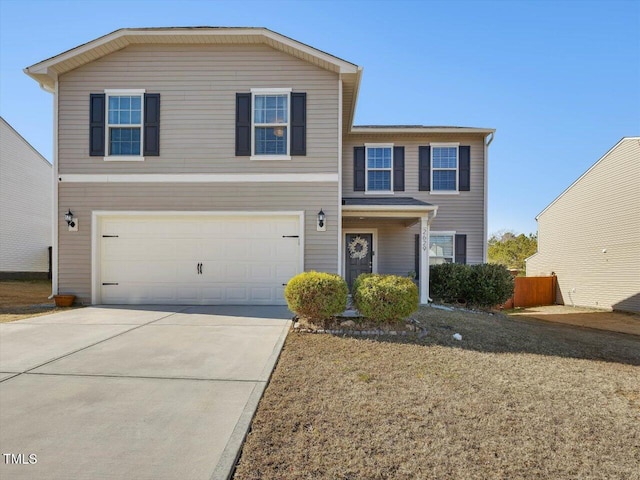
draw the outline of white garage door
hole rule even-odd
[[[102,217],[98,234],[100,245],[100,269],[99,274],[100,302],[106,304],[232,304],[265,305],[286,304],[283,296],[284,286],[290,278],[301,271],[300,220],[299,216],[270,216],[160,216]]]

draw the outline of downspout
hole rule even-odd
[[[341,74],[338,74],[338,91],[339,95],[338,102],[338,182],[338,188],[337,229],[337,233],[338,237],[337,242],[337,261],[338,259],[337,271],[338,275],[343,275],[342,268],[343,259],[342,256],[342,178],[342,163],[343,159],[342,155],[343,139],[342,137],[343,133],[342,117],[343,111],[342,100],[343,102],[343,87]]]
[[[43,87],[44,90],[53,93],[53,171],[52,186],[53,190],[52,235],[52,293],[49,299],[58,294],[58,202],[58,184],[59,174],[58,151],[58,111],[59,83],[56,75],[54,90]]]
[[[483,259],[483,263],[487,263],[488,257],[488,244],[487,246],[488,238],[488,170],[489,166],[488,155],[488,149],[494,138],[495,134],[493,132],[486,136],[483,143],[484,143],[484,224]]]

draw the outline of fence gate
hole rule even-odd
[[[513,300],[513,307],[527,307],[549,305],[555,304],[556,296],[556,288],[557,276],[549,276],[547,277],[515,277],[515,290]]]

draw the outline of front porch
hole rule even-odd
[[[427,304],[429,299],[429,235],[430,225],[437,212],[437,206],[409,197],[378,198],[343,198],[341,247],[342,269],[343,275],[350,287],[357,276],[362,273],[371,273],[392,274],[402,276],[413,276],[417,279],[421,304]]]

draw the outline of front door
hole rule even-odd
[[[372,263],[373,251],[372,234],[363,234],[354,233],[346,235],[346,281],[351,291],[354,280],[361,274],[372,272]]]

